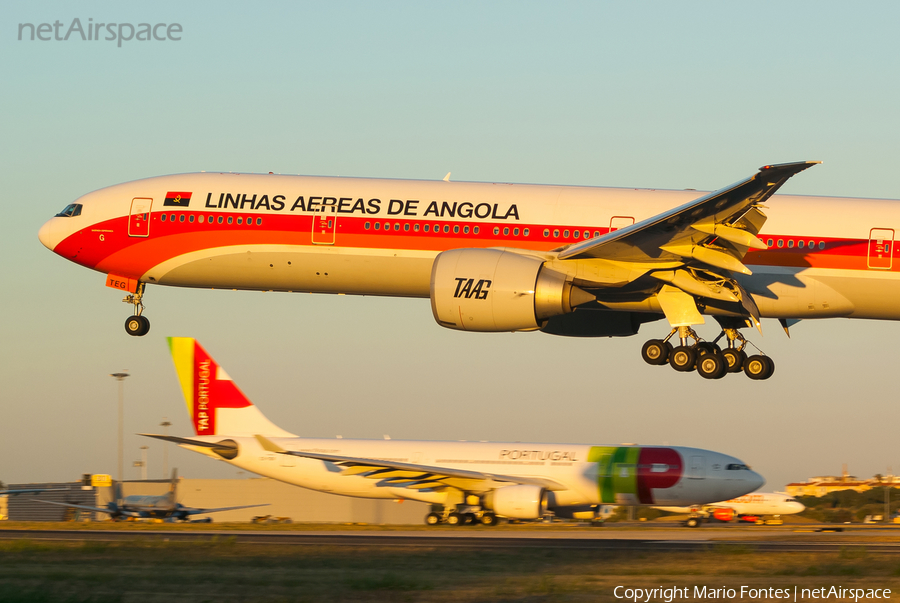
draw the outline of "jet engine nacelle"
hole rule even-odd
[[[544,267],[544,259],[496,249],[456,249],[440,253],[435,259],[432,270],[430,295],[434,317],[441,326],[457,330],[495,332],[538,329],[548,318],[571,312],[575,306],[596,299],[592,295],[572,285],[565,275]]]
[[[533,485],[517,485],[499,488],[488,493],[483,500],[484,506],[490,509],[497,515],[504,517],[516,519],[537,519],[543,516],[547,508],[547,497],[546,492],[542,487]]]

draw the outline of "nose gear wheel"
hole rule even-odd
[[[137,287],[136,292],[125,297],[122,301],[133,305],[134,309],[134,315],[130,316],[125,322],[125,329],[128,334],[132,336],[144,336],[150,331],[150,321],[142,315],[144,307],[142,299],[145,289],[145,283],[139,283]]]

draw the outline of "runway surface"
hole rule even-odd
[[[601,528],[581,531],[473,531],[468,533],[463,530],[429,531],[308,531],[181,530],[40,530],[0,528],[0,540],[95,542],[206,542],[215,539],[224,539],[243,544],[272,545],[374,547],[410,547],[483,549],[536,548],[655,551],[689,551],[712,550],[737,546],[756,551],[805,552],[823,552],[862,547],[869,553],[900,553],[900,542],[882,541],[884,537],[897,536],[897,532],[889,530],[863,530],[838,533],[798,533],[792,530],[759,528],[739,531],[709,528],[679,529],[618,530]]]

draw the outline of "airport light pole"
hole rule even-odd
[[[166,478],[168,475],[168,442],[164,441],[163,447],[164,445],[163,455],[164,465],[163,478]],[[172,423],[168,421],[168,420],[165,416],[162,423],[161,421],[160,425],[164,430],[164,435],[168,436],[168,428]]]
[[[147,465],[147,454],[148,446],[145,445],[140,447],[142,452],[141,469],[141,476],[142,480],[147,480],[147,472],[148,474]]]
[[[116,379],[119,385],[118,392],[118,466],[117,481],[122,482],[123,478],[123,417],[124,395],[124,379],[131,376],[125,371],[111,374],[109,375]]]

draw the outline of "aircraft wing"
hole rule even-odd
[[[109,514],[114,512],[109,508],[104,508],[81,505],[70,503],[66,503],[54,501],[42,500],[39,499],[37,502],[67,507],[75,508],[92,511]],[[134,517],[140,517],[140,514],[120,509],[117,514]]]
[[[192,515],[203,514],[233,510],[265,506],[269,506],[268,502],[263,504],[259,504],[236,506],[217,508],[187,508],[183,507],[178,511],[186,515]]]
[[[5,495],[15,495],[29,493],[40,493],[44,492],[65,491],[69,491],[69,488],[56,488],[52,489],[44,488],[34,488],[32,489],[20,489],[12,490],[8,489],[0,490],[0,496]]]
[[[601,236],[567,246],[558,251],[557,261],[602,261],[619,265],[635,279],[646,273],[664,284],[658,301],[671,325],[679,325],[702,321],[690,296],[708,299],[706,303],[739,303],[741,315],[752,318],[757,328],[761,330],[759,309],[752,297],[734,277],[732,273],[752,274],[742,261],[750,248],[767,249],[767,244],[757,237],[767,218],[761,204],[774,194],[789,178],[819,162],[800,162],[765,166],[749,178],[637,223]],[[589,280],[579,284],[590,291]]]
[[[386,486],[402,488],[421,489],[436,488],[449,486],[465,490],[489,490],[494,488],[496,482],[536,485],[551,490],[564,490],[568,488],[549,478],[513,476],[451,468],[376,459],[287,450],[260,435],[255,435],[257,439],[265,450],[276,453],[331,462],[344,468],[343,474],[358,475],[372,479],[384,480]]]
[[[760,222],[746,212],[770,198],[790,177],[820,162],[800,162],[765,166],[749,178],[642,221],[607,234],[565,247],[558,254],[559,260],[599,258],[611,260],[646,262],[692,258],[704,264],[704,258],[690,255],[689,250],[712,238],[711,250],[721,251],[715,247],[723,247],[726,254],[734,256],[739,262],[729,262],[741,272],[740,260],[748,247],[766,249],[766,245],[755,236],[764,222],[765,215]]]

